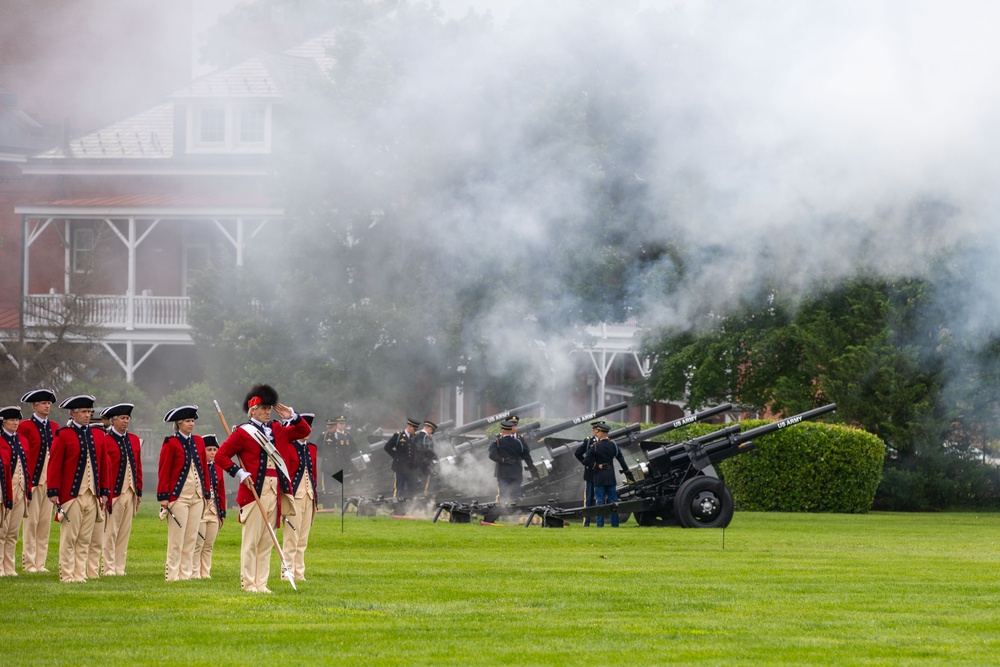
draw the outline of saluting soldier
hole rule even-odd
[[[204,440],[193,433],[198,414],[196,405],[184,405],[169,411],[164,415],[164,422],[174,424],[174,434],[164,439],[161,449],[158,467],[157,499],[160,505],[160,518],[168,522],[168,542],[165,572],[166,582],[192,579],[194,572],[194,555],[197,536],[208,496],[207,464]]]
[[[415,450],[413,446],[413,438],[417,429],[420,425],[419,421],[408,418],[404,430],[395,432],[385,444],[384,451],[393,458],[391,469],[394,475],[394,484],[393,499],[404,498],[418,492],[415,482]]]
[[[214,544],[225,519],[226,513],[226,493],[223,475],[223,471],[214,461],[219,445],[215,434],[207,434],[202,437],[205,446],[206,458],[208,462],[208,480],[210,496],[200,527],[201,534],[196,541],[194,560],[194,578],[210,579]]]
[[[98,523],[102,525],[110,491],[107,456],[104,438],[100,436],[100,431],[90,426],[95,398],[90,395],[77,395],[64,400],[59,407],[68,410],[70,414],[68,425],[58,430],[53,443],[46,477],[47,495],[57,505],[56,512],[60,525],[59,577],[62,582],[84,582],[88,576],[88,559],[90,547],[97,534]]]
[[[501,424],[500,433],[490,446],[489,453],[489,458],[495,462],[495,473],[498,483],[497,501],[501,503],[513,502],[521,498],[521,485],[523,478],[522,461],[527,466],[533,477],[537,477],[537,470],[534,465],[528,448],[520,437],[515,436],[515,423],[509,420],[504,420]]]
[[[304,556],[316,510],[317,497],[316,490],[316,464],[317,446],[304,438],[291,442],[297,454],[294,469],[290,463],[289,470],[291,477],[291,490],[295,507],[295,524],[293,528],[286,524],[283,530],[282,547],[289,565],[292,569],[295,580],[304,580]],[[311,426],[314,419],[314,414],[304,413],[300,416]]]
[[[290,482],[280,471],[276,456],[288,467],[297,465],[295,450],[291,445],[291,441],[308,437],[311,430],[309,424],[290,407],[278,402],[278,395],[272,386],[261,384],[250,389],[242,405],[250,420],[236,427],[216,454],[216,463],[240,482],[237,499],[242,530],[241,563],[241,588],[248,592],[271,593],[267,585],[270,567],[270,556],[273,546],[267,526],[277,524],[279,510],[288,515],[294,515],[294,507],[290,497]],[[255,490],[262,503],[266,516],[261,516],[251,488]],[[282,421],[271,420],[272,408]],[[257,442],[262,437],[267,444],[266,448]],[[267,448],[272,450],[274,455],[269,455]],[[239,465],[233,460],[238,457]]]
[[[628,467],[623,455],[616,443],[608,438],[609,426],[603,421],[594,426],[595,438],[589,446],[584,458],[584,465],[592,468],[596,505],[612,504],[617,502],[616,479],[614,468],[614,460],[618,460],[625,475],[630,481],[634,481],[634,477]],[[616,512],[611,515],[611,527],[619,527],[619,516]],[[597,527],[604,527],[604,515],[598,515],[596,519]]]
[[[585,464],[585,455],[591,444],[596,438],[596,427],[601,421],[599,420],[591,422],[592,435],[584,439],[574,452],[574,456],[583,464],[584,470],[583,476],[585,483],[585,507],[591,507],[595,505],[595,497],[593,479],[593,468]],[[585,516],[583,522],[583,526],[588,527],[592,518]]]
[[[29,505],[28,514],[24,519],[22,533],[22,571],[27,572],[48,572],[46,565],[51,525],[51,511],[53,506],[47,495],[46,476],[52,445],[58,425],[48,417],[57,395],[50,389],[37,389],[28,392],[21,397],[21,403],[31,403],[32,413],[31,418],[20,421],[17,431],[26,445],[27,463],[33,494],[33,502]]]
[[[134,405],[130,403],[119,403],[101,411],[101,420],[108,419],[110,424],[107,434],[107,446],[109,465],[109,478],[111,482],[110,497],[111,505],[107,524],[104,528],[102,550],[104,575],[125,575],[127,553],[133,518],[141,502],[143,483],[140,439],[128,431]]]
[[[15,553],[19,529],[32,499],[32,490],[25,451],[26,445],[16,431],[22,415],[19,407],[15,406],[0,407],[0,419],[2,423],[0,443],[3,452],[0,457],[6,461],[2,475],[4,490],[4,503],[7,511],[0,522],[0,576],[18,576],[15,567]]]

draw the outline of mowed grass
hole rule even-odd
[[[637,527],[633,521],[618,529],[488,526],[347,516],[343,534],[339,514],[319,514],[307,555],[307,579],[296,592],[278,578],[277,556],[272,559],[271,595],[244,594],[239,589],[239,525],[233,520],[226,523],[217,545],[212,581],[163,582],[166,529],[146,502],[133,530],[127,576],[60,585],[54,572],[0,579],[0,602],[3,608],[1,664],[144,665],[300,665],[304,664],[385,665],[958,664],[998,664],[1000,656],[1000,515],[974,513],[837,515],[738,513],[727,531]],[[56,568],[58,530],[54,528],[48,566]]]

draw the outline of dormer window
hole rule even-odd
[[[224,103],[193,105],[189,108],[189,128],[187,148],[188,153],[265,153],[270,151],[270,136],[271,108],[268,104],[249,102]]]

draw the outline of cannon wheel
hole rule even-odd
[[[698,476],[684,482],[679,488],[674,501],[674,508],[678,521],[683,527],[694,528],[725,528],[733,520],[734,504],[731,492],[721,480],[712,477]]]

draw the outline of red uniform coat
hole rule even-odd
[[[208,478],[212,500],[215,504],[219,519],[220,527],[223,523],[226,515],[226,492],[222,467],[213,461],[208,464],[209,473]]]
[[[215,455],[215,462],[233,477],[241,466],[251,476],[258,494],[262,493],[267,462],[267,454],[247,432],[237,427],[221,446]],[[286,426],[277,421],[273,421],[269,424],[277,451],[283,458],[291,474],[292,469],[298,466],[297,454],[290,443],[295,440],[306,438],[311,431],[309,424],[299,416]],[[241,507],[255,501],[253,495],[245,484],[240,484],[237,496],[237,502]],[[282,492],[291,493],[289,480],[284,480],[279,472],[279,481]],[[236,464],[232,459],[238,455],[241,465]]]
[[[16,432],[22,437],[22,441],[26,442],[26,452],[29,475],[30,475],[32,488],[41,482],[41,474],[45,455],[50,449],[54,440],[58,427],[54,421],[50,419],[43,423],[36,419],[33,414],[32,418],[20,421]]]
[[[60,505],[78,496],[86,461],[81,454],[81,435],[85,432],[90,434],[93,441],[94,451],[91,463],[95,477],[95,486],[98,496],[105,496],[109,495],[108,464],[105,435],[100,428],[85,427],[83,431],[74,426],[68,426],[59,429],[53,442],[46,482],[48,496]]]
[[[125,484],[126,468],[126,463],[130,464],[134,475],[137,496],[142,497],[143,481],[141,454],[141,444],[139,439],[136,435],[127,432],[122,441],[113,430],[108,430],[106,438],[109,466],[110,494],[109,499],[112,501],[120,495]]]
[[[160,453],[158,469],[157,500],[176,501],[184,485],[194,454],[184,447],[177,433],[165,438]],[[206,453],[203,440],[200,436],[191,434],[198,459],[196,466],[202,490],[207,500],[209,494]]]
[[[25,498],[31,501],[33,486],[28,471],[26,459],[26,443],[16,432],[13,436],[14,447],[8,441],[7,433],[0,433],[0,448],[4,449],[4,476],[5,490],[4,499],[9,509],[12,505],[13,499],[13,474],[15,466],[21,466],[26,480]]]

